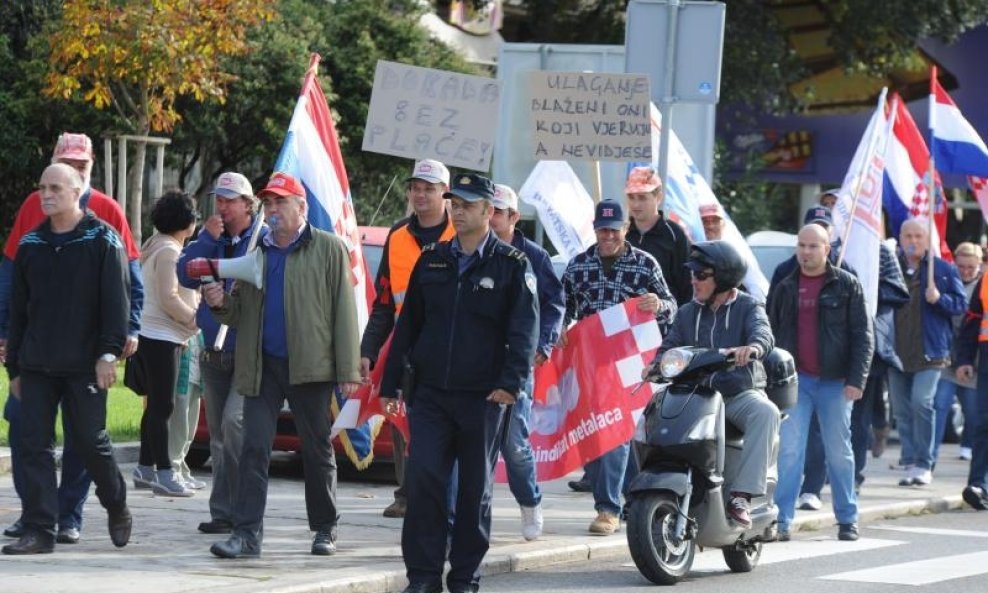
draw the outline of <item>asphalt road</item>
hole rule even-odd
[[[988,514],[966,510],[934,515],[915,516],[862,525],[862,538],[856,542],[841,542],[836,539],[836,528],[807,533],[797,533],[790,542],[765,545],[759,566],[749,574],[733,574],[727,568],[718,549],[697,554],[691,575],[674,587],[692,593],[789,593],[890,593],[907,586],[909,593],[982,593],[988,589]],[[638,572],[629,556],[620,559],[565,565],[488,577],[481,580],[481,590],[487,593],[607,591],[611,593],[641,593],[643,588],[653,586]]]

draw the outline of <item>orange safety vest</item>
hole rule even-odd
[[[395,306],[395,317],[399,314],[403,306],[412,270],[421,253],[421,247],[416,239],[406,224],[392,232],[388,240],[388,262],[390,277],[390,286]],[[448,218],[447,223],[439,241],[451,241],[456,231]]]
[[[981,283],[980,297],[983,309],[980,325],[978,339],[979,342],[988,342],[988,278],[983,277]]]

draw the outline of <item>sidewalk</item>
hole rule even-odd
[[[300,477],[273,480],[269,494],[263,555],[258,560],[217,560],[207,551],[210,544],[224,537],[198,534],[196,524],[208,519],[206,490],[189,499],[154,497],[146,491],[128,491],[129,501],[135,520],[132,542],[123,550],[114,549],[105,530],[105,513],[91,494],[81,544],[57,546],[55,554],[26,557],[0,556],[0,576],[5,590],[20,593],[86,592],[98,589],[103,593],[129,593],[137,586],[145,593],[381,593],[401,590],[406,584],[400,553],[401,520],[383,518],[382,511],[390,502],[393,485],[347,482],[339,483],[338,500],[342,515],[337,556],[316,557],[309,554],[311,539],[305,520],[302,482]],[[538,541],[527,543],[520,536],[520,513],[505,484],[496,486],[491,548],[485,560],[485,574],[503,573],[557,563],[621,556],[627,550],[625,532],[605,538],[589,536],[586,530],[594,515],[591,495],[570,492],[564,479],[544,484],[545,535]],[[968,463],[957,459],[957,445],[944,445],[933,485],[923,488],[897,487],[898,473],[888,468],[898,455],[898,447],[890,447],[881,459],[870,459],[859,505],[862,523],[924,512],[939,512],[963,506],[959,495],[966,482]],[[824,511],[798,511],[795,526],[801,531],[820,529],[822,535],[837,537],[829,501],[829,489],[824,488]],[[20,511],[9,474],[0,476],[0,525],[7,527]],[[133,453],[124,444],[120,453],[123,460]],[[133,466],[132,460],[121,467],[128,477]]]

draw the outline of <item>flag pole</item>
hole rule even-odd
[[[602,193],[602,189],[600,165],[600,160],[594,160],[591,169],[592,173],[593,195],[594,203],[597,204],[601,202],[603,198]]]
[[[933,138],[932,134],[934,113],[935,87],[937,76],[937,67],[931,65],[929,111],[929,126],[930,133],[929,142],[929,164],[927,180],[927,189],[930,200],[930,206],[928,216],[927,282],[927,289],[934,288],[934,253],[932,244],[934,235],[934,221],[937,203],[935,176],[935,160],[933,150]]]
[[[836,266],[840,267],[844,259],[847,249],[850,233],[854,219],[854,214],[858,205],[860,193],[864,182],[865,171],[871,164],[877,144],[879,132],[877,129],[872,131],[872,136],[869,140],[868,149],[866,153],[866,158],[861,162],[861,167],[856,176],[856,181],[852,197],[852,204],[847,218],[841,243],[841,247]],[[883,87],[875,109],[882,109],[886,105],[887,87]],[[895,103],[898,99],[897,96],[893,98],[893,107],[890,111],[890,117],[895,118]]]

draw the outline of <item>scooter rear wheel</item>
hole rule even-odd
[[[661,585],[673,585],[685,577],[690,570],[695,552],[695,543],[691,538],[675,543],[674,532],[677,518],[680,511],[677,499],[671,492],[647,492],[637,494],[629,509],[627,525],[627,533],[629,548],[633,559],[641,574],[653,583]]]
[[[725,562],[732,572],[739,573],[751,572],[757,565],[759,561],[762,548],[762,542],[758,541],[752,543],[743,545],[743,547],[727,548],[722,549]]]

